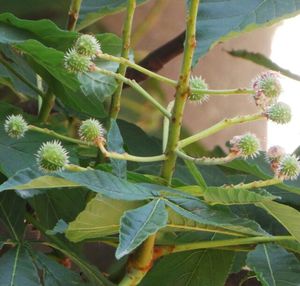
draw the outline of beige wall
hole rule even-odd
[[[259,73],[262,69],[252,63],[229,56],[225,50],[238,49],[244,49],[269,55],[271,50],[271,40],[275,28],[265,28],[257,31],[248,33],[235,39],[230,40],[224,44],[220,44],[213,48],[199,63],[193,72],[196,75],[202,75],[212,89],[221,89],[243,87],[248,87],[253,77]],[[237,115],[254,113],[258,111],[251,97],[244,95],[239,96],[221,97],[211,97],[209,101],[202,105],[188,104],[186,109],[184,121],[185,125],[192,131],[197,131],[207,127],[217,122],[225,117],[231,117]],[[183,0],[165,0],[165,7],[150,32],[145,35],[145,39],[138,44],[137,48],[145,52],[149,52],[176,36],[184,30],[185,22],[185,9]],[[262,140],[262,145],[265,146],[266,140],[266,123],[261,121],[254,123],[250,123],[230,128],[208,138],[202,141],[209,148],[218,145],[224,146],[224,142],[235,135],[242,134],[249,131],[256,133]],[[120,35],[122,25],[123,15],[118,14],[107,18],[103,23],[107,29]],[[170,77],[176,79],[180,68],[181,57],[180,55],[164,67],[159,73]],[[150,1],[145,5],[141,6],[137,9],[134,26],[135,28],[144,20],[146,15],[157,1]],[[172,98],[174,90],[165,87],[169,97]]]

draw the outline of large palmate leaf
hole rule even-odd
[[[77,216],[75,220],[70,223],[66,231],[66,236],[70,241],[76,242],[87,239],[97,238],[118,233],[119,228],[120,224],[120,220],[124,212],[137,207],[141,204],[137,202],[118,201],[109,199],[104,197],[100,195],[98,195],[90,201],[87,205],[85,209]]]
[[[293,208],[289,206],[275,202],[271,201],[264,201],[266,202],[262,202],[255,204],[258,206],[264,209],[277,220],[289,231],[291,235],[293,235],[300,243],[300,230],[299,226],[300,216],[300,212]]]
[[[159,199],[151,202],[143,206],[133,210],[126,211],[121,219],[120,235],[119,236],[120,241],[118,247],[116,251],[116,258],[119,259],[124,256],[128,254],[136,248],[148,237],[153,234],[166,225],[168,217],[168,214],[165,208],[165,204],[163,200]]]
[[[115,1],[107,0],[84,0],[81,6],[80,15],[80,21],[78,25],[77,29],[80,30],[93,23],[105,16],[108,15],[116,13],[126,8],[127,2],[129,1],[125,0],[113,0]],[[140,4],[147,1],[148,0],[136,0],[137,4]]]
[[[288,252],[281,247],[277,245],[273,244],[262,244],[257,246],[255,250],[249,253],[247,259],[247,265],[255,272],[258,279],[262,284],[264,286],[285,286],[289,285],[294,286],[298,286],[300,279],[300,263],[298,259],[292,254]]]
[[[204,198],[208,203],[213,204],[222,204],[226,205],[239,204],[251,204],[260,202],[273,200],[277,198],[266,191],[265,190],[253,191],[242,189],[225,188],[219,187],[210,187],[205,190],[204,194]]]
[[[24,232],[25,226],[24,222],[26,202],[16,195],[14,192],[7,191],[0,194],[0,221],[8,232],[11,238],[15,240],[20,240],[22,237]]]
[[[234,252],[222,250],[213,250],[204,250],[190,251],[172,254],[165,257],[158,261],[148,275],[143,280],[141,284],[143,286],[150,286],[154,285],[159,281],[160,285],[169,286],[223,286],[230,271],[234,257]]]
[[[196,63],[200,57],[206,54],[213,46],[222,41],[222,42],[240,34],[246,32],[275,23],[283,19],[297,15],[300,11],[300,0],[244,0],[242,3],[238,0],[222,0],[218,1],[212,0],[202,0],[199,6],[199,11],[197,19],[197,46],[194,58],[194,63]]]
[[[33,260],[27,250],[20,245],[15,248],[10,250],[0,257],[0,285],[25,286],[41,286],[40,281],[38,273]]]
[[[171,207],[174,211],[183,216],[187,218],[195,221],[201,224],[213,226],[225,229],[232,230],[238,233],[252,235],[260,235],[265,234],[258,224],[253,221],[246,219],[241,218],[231,213],[228,209],[222,208],[213,207],[208,205],[202,201],[197,199],[179,198],[173,198],[167,197],[166,204]]]

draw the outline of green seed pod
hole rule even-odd
[[[297,157],[293,155],[285,155],[281,161],[279,165],[278,172],[278,177],[285,180],[289,180],[287,179],[293,180],[297,178],[300,172],[300,167],[299,162]]]
[[[282,88],[279,79],[279,74],[275,72],[269,71],[268,71],[259,75],[253,82],[253,88],[257,93],[261,93],[267,97],[273,99],[277,99],[281,92],[282,92]]]
[[[269,107],[266,112],[267,117],[271,120],[279,124],[285,124],[290,122],[292,116],[291,113],[291,108],[286,104],[282,102],[278,102]]]
[[[98,120],[94,119],[88,119],[84,121],[83,121],[79,129],[79,135],[82,140],[89,142],[94,142],[96,139],[101,138],[104,136],[105,132],[105,130],[102,125]]]
[[[208,86],[205,81],[201,76],[197,77],[196,76],[192,76],[190,79],[190,88],[193,89],[207,90],[208,88]],[[209,99],[209,95],[207,94],[199,94],[193,93],[191,90],[191,93],[189,97],[189,100],[195,102],[202,103],[208,100]]]
[[[69,159],[68,153],[61,144],[61,142],[56,140],[52,141],[50,141],[42,144],[36,155],[38,165],[41,170],[45,172],[53,172],[62,171],[64,168],[69,162],[68,157]]]
[[[73,49],[69,49],[65,54],[64,59],[64,65],[67,70],[72,73],[80,73],[89,71],[89,69],[93,64],[90,59],[90,57],[84,55],[78,54],[76,50],[72,48]]]
[[[248,133],[247,134],[239,136],[235,136],[230,142],[232,146],[230,149],[231,152],[235,153],[243,158],[254,157],[258,154],[260,148],[260,144],[258,139],[254,134]]]
[[[22,138],[28,129],[28,125],[26,121],[24,119],[22,115],[9,115],[6,119],[4,125],[5,132],[11,137],[14,138],[18,139]]]
[[[90,58],[94,58],[96,55],[102,53],[100,44],[98,41],[94,36],[86,34],[82,34],[76,41],[74,47],[78,54],[90,57]]]

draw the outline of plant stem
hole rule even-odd
[[[55,102],[55,95],[50,91],[48,91],[45,95],[42,100],[42,103],[38,118],[39,121],[44,123],[46,122],[53,107]]]
[[[197,184],[203,188],[207,188],[207,185],[201,173],[196,166],[194,162],[188,160],[184,160],[184,162],[188,169],[191,174],[197,183]]]
[[[106,70],[96,67],[95,66],[95,71],[105,75],[113,77],[118,80],[122,81],[126,84],[130,86],[138,92],[146,99],[152,103],[158,110],[160,110],[163,115],[169,118],[171,118],[171,114],[145,90],[137,83],[133,80],[128,79],[120,74],[116,73]]]
[[[139,283],[150,269],[151,269],[153,260],[153,255],[155,240],[155,234],[150,236],[149,236],[145,242],[140,246],[136,252],[129,260],[128,266],[127,273],[122,280],[118,285],[119,286],[134,286],[139,284]]]
[[[136,6],[136,1],[134,0],[128,0],[127,3],[127,11],[123,29],[123,44],[121,56],[126,59],[128,59],[129,55],[132,25],[134,13]],[[115,92],[112,97],[110,109],[110,119],[117,119],[120,108],[120,105],[121,97],[123,86],[123,81],[121,80],[120,79],[119,84],[117,89]],[[120,64],[118,71],[119,75],[125,76],[127,66],[123,64]]]
[[[233,125],[239,124],[242,123],[254,121],[266,118],[265,114],[260,113],[255,114],[242,116],[238,116],[230,119],[224,119],[219,122],[216,124],[196,134],[182,140],[178,142],[178,148],[182,148],[195,142],[199,140],[207,137]]]
[[[230,153],[226,156],[217,158],[215,157],[210,158],[206,157],[195,158],[190,156],[179,150],[176,150],[177,155],[181,158],[185,160],[192,161],[197,164],[204,165],[220,165],[225,164],[237,158],[239,157],[236,154]]]
[[[170,124],[170,128],[166,150],[166,154],[168,158],[163,165],[161,175],[165,179],[170,183],[171,181],[175,166],[177,156],[175,151],[177,147],[178,142],[180,135],[183,113],[186,101],[190,93],[189,85],[192,62],[194,52],[196,45],[196,41],[195,37],[196,31],[196,22],[197,14],[198,10],[199,0],[191,0],[186,24],[187,26],[184,53],[183,57],[183,61],[180,75],[175,96],[175,100],[174,107],[172,113],[172,119]]]
[[[60,134],[52,130],[50,130],[46,128],[41,128],[33,125],[29,125],[29,130],[36,132],[37,132],[48,135],[61,140],[76,144],[81,145],[89,146],[93,146],[94,144],[80,140],[76,139],[66,136]]]
[[[68,15],[69,15],[68,19],[67,28],[69,31],[74,31],[76,26],[77,21],[79,16],[80,9],[82,1],[83,0],[72,0],[70,6]]]
[[[119,154],[121,153],[111,152],[107,151],[106,148],[105,148],[102,140],[98,140],[97,143],[98,146],[103,155],[106,157],[122,160],[132,161],[137,162],[150,162],[161,161],[166,160],[166,156],[163,154],[155,156],[143,157],[131,155],[127,153]]]
[[[108,61],[116,62],[121,64],[132,68],[144,74],[148,75],[148,76],[157,80],[168,84],[172,86],[176,87],[177,83],[176,81],[163,76],[149,70],[129,60],[122,57],[117,57],[107,54],[103,54],[105,53],[97,55],[97,57]]]
[[[245,184],[243,183],[235,185],[224,186],[227,188],[236,189],[249,189],[265,187],[273,185],[281,184],[282,182],[282,180],[278,178],[271,178],[273,179],[255,181],[250,183]]]
[[[177,81],[164,76],[160,75],[145,68],[129,60],[122,57],[118,57],[103,53],[98,55],[97,54],[98,58],[109,61],[116,62],[136,70],[152,78],[167,84],[171,86],[175,87],[179,84],[178,83]],[[252,89],[239,88],[237,89],[215,90],[209,90],[192,88],[190,93],[197,94],[206,94],[218,96],[225,96],[239,94],[253,94],[256,92]]]
[[[255,237],[239,238],[225,240],[205,241],[200,242],[188,243],[179,245],[175,245],[172,249],[170,246],[163,246],[159,247],[161,251],[165,253],[166,254],[179,252],[193,250],[203,249],[218,248],[228,246],[235,246],[240,245],[255,244],[269,242],[275,242],[285,240],[293,241],[297,240],[294,237],[290,236],[263,236],[259,237]]]

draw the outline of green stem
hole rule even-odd
[[[201,173],[196,166],[194,162],[188,160],[184,160],[184,162],[188,169],[191,174],[197,183],[197,184],[203,188],[207,188],[207,185]]]
[[[174,87],[176,87],[177,83],[176,81],[163,76],[149,70],[127,59],[121,57],[117,57],[107,54],[99,54],[98,57],[99,58],[109,61],[120,63],[120,64],[125,65],[138,71],[149,76],[150,77],[162,82],[166,83]]]
[[[78,19],[81,6],[82,0],[72,0],[70,6],[68,15],[69,15],[68,19],[67,28],[69,31],[74,31],[76,27],[76,24]]]
[[[47,120],[54,105],[55,101],[55,95],[50,91],[43,97],[42,102],[42,103],[38,118],[39,121],[45,123]]]
[[[87,142],[62,135],[52,130],[50,130],[46,128],[41,128],[33,125],[29,125],[29,130],[40,133],[45,134],[58,139],[72,143],[74,143],[80,145],[90,146],[94,146],[94,144],[92,143]]]
[[[171,118],[171,114],[145,90],[136,82],[133,80],[128,79],[120,74],[116,73],[106,70],[96,67],[95,66],[95,71],[105,75],[113,77],[118,80],[119,80],[130,86],[138,92],[147,100],[153,104],[158,110],[160,110],[163,115],[169,118]]]
[[[107,151],[103,144],[103,143],[100,139],[97,143],[98,146],[103,155],[109,158],[117,159],[122,160],[132,161],[137,162],[149,162],[162,161],[167,159],[165,155],[163,154],[155,156],[144,157],[131,155],[127,153],[122,153],[122,154],[114,152],[111,152]]]
[[[176,88],[178,84],[178,82],[177,81],[164,76],[160,75],[145,68],[127,59],[120,57],[118,57],[107,54],[103,53],[105,54],[100,54],[99,53],[98,58],[105,60],[119,63],[126,66],[134,69],[152,78],[167,84]],[[218,96],[226,96],[238,94],[253,94],[256,92],[252,89],[247,89],[243,88],[233,89],[220,90],[200,89],[192,88],[190,93],[197,94],[206,94]]]
[[[166,154],[168,158],[163,165],[161,175],[165,179],[170,183],[174,172],[177,155],[175,151],[176,150],[180,134],[184,109],[186,101],[190,93],[189,85],[191,70],[193,56],[196,45],[196,23],[199,1],[200,0],[191,0],[186,25],[187,27],[186,32],[186,36],[184,48],[183,60],[179,79],[175,96],[175,101],[173,110],[172,115],[172,119],[170,124],[170,128],[166,150]]]
[[[185,160],[192,161],[197,164],[204,165],[220,165],[225,164],[237,158],[239,157],[236,154],[230,153],[226,156],[217,158],[215,157],[210,158],[206,157],[195,158],[190,156],[179,150],[176,150],[177,155],[181,158]]]
[[[134,286],[139,284],[139,283],[151,268],[153,259],[153,255],[155,240],[155,235],[150,235],[147,239],[138,249],[131,258],[129,258],[127,273],[118,285],[119,286]]]
[[[132,25],[134,13],[136,6],[136,1],[134,0],[128,0],[127,3],[127,11],[123,29],[123,44],[121,56],[126,59],[128,59],[129,55]],[[119,84],[117,89],[115,92],[112,97],[110,109],[110,118],[113,119],[117,119],[120,108],[120,105],[121,97],[123,86],[123,81],[121,80],[120,79]],[[123,64],[122,63],[119,67],[118,73],[123,76],[125,76],[127,66]]]
[[[163,123],[163,127],[162,144],[162,151],[165,152],[167,145],[168,140],[169,132],[170,121],[168,117],[164,117]],[[171,113],[174,106],[174,100],[173,100],[168,104],[167,109],[167,111]]]
[[[42,97],[44,97],[45,96],[43,92],[33,84],[24,77],[19,73],[9,64],[7,62],[0,53],[0,63],[7,69],[11,72],[20,80],[24,83],[35,92]]]
[[[255,114],[242,116],[238,116],[230,119],[224,119],[222,120],[216,124],[196,134],[182,140],[178,142],[178,148],[182,148],[195,142],[199,140],[207,137],[233,125],[260,120],[266,118],[264,114],[260,113]]]
[[[268,186],[280,184],[282,183],[282,180],[277,178],[271,178],[273,179],[255,181],[250,183],[245,184],[243,183],[235,185],[224,186],[227,188],[236,189],[249,189],[266,187]]]
[[[170,246],[164,246],[158,247],[166,254],[173,253],[192,250],[204,249],[217,248],[229,246],[245,245],[250,244],[254,244],[270,242],[275,242],[285,240],[293,241],[297,240],[294,237],[290,236],[262,236],[260,237],[256,237],[238,238],[225,240],[205,241],[190,243],[183,244],[174,246],[173,248],[170,248]]]

